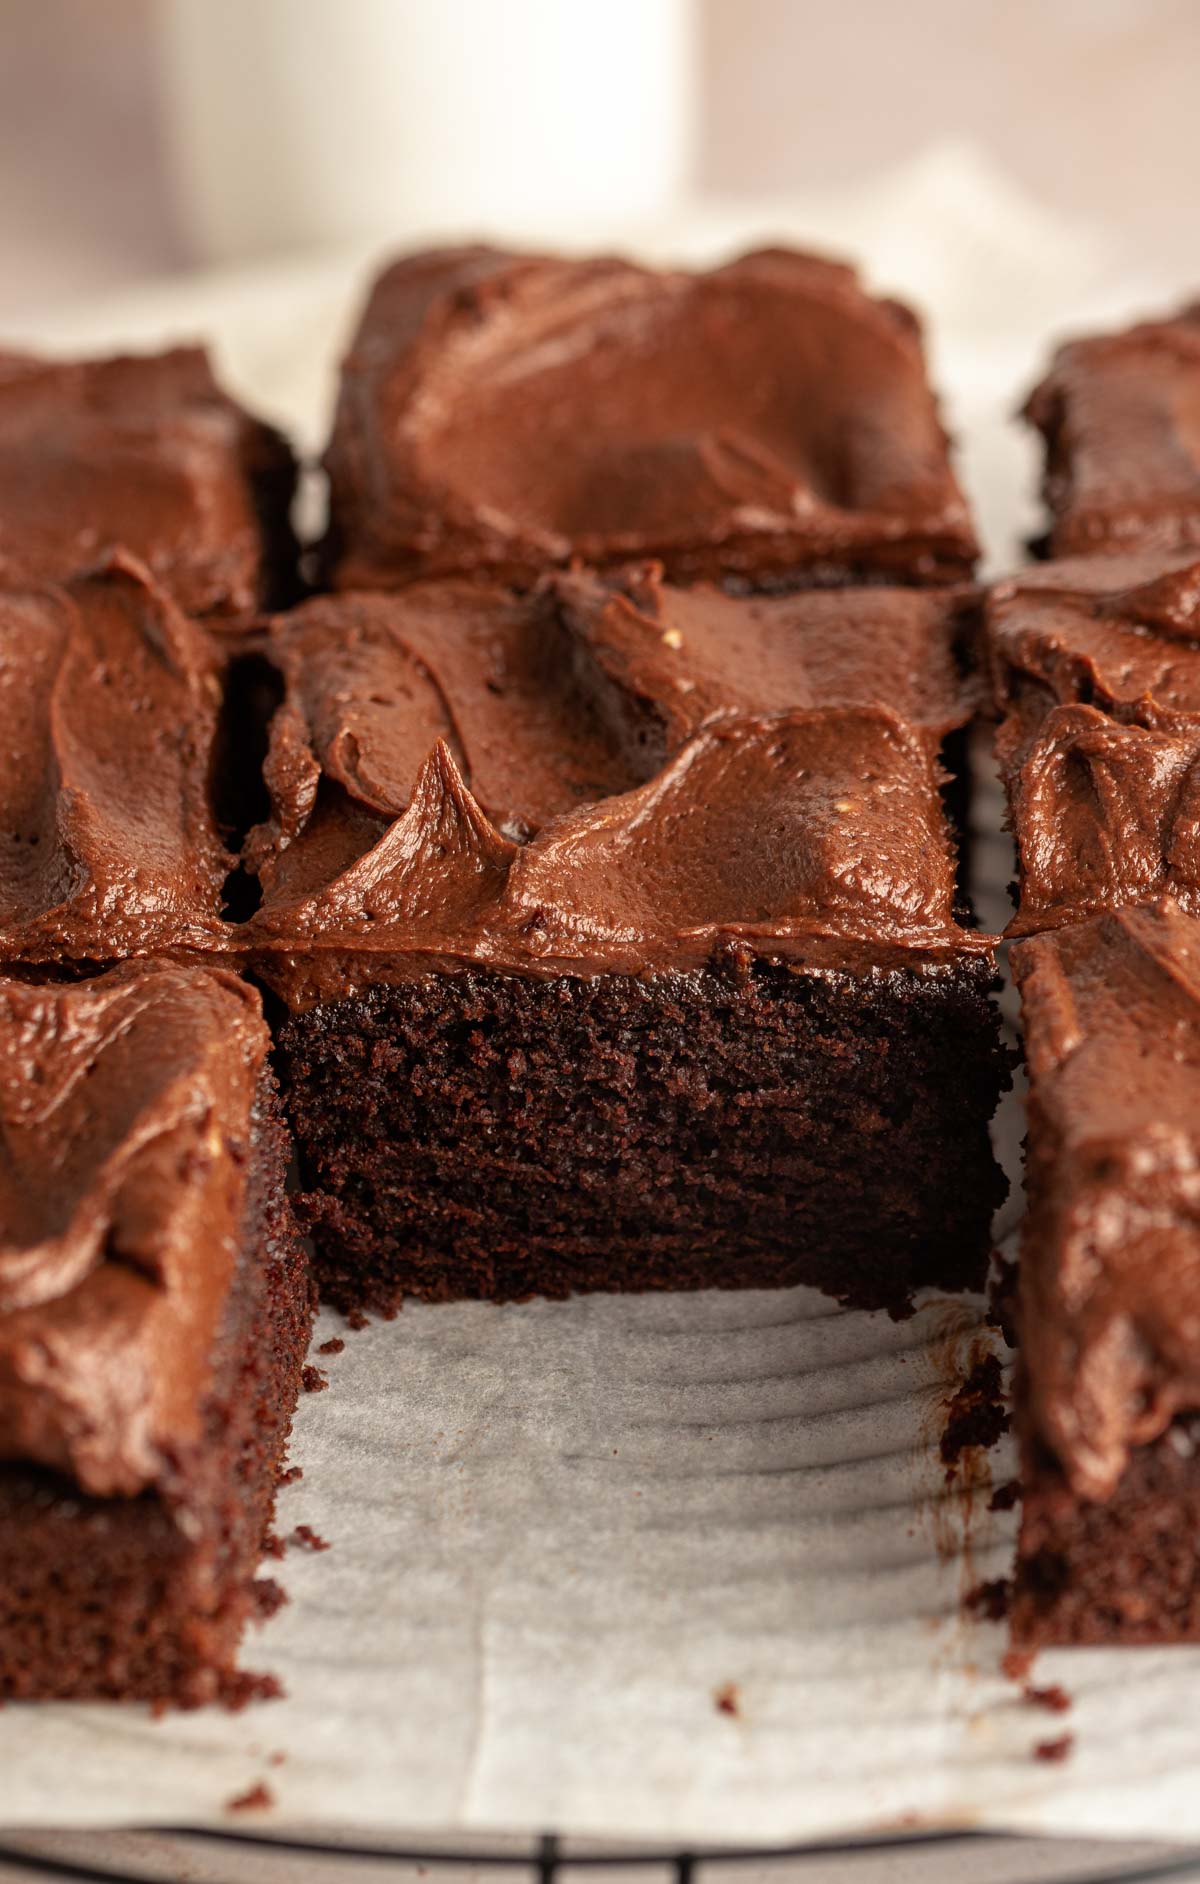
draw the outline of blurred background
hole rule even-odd
[[[1048,211],[1119,238],[1134,267],[1200,274],[1200,3],[1190,0],[771,0],[0,0],[0,322],[179,270],[435,227],[519,219],[552,232],[572,217],[615,225],[664,208],[682,191],[761,198],[855,185],[940,144],[968,142]]]

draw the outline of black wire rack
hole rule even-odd
[[[549,1835],[533,1840],[380,1843],[182,1827],[169,1830],[119,1833],[0,1834],[0,1880],[58,1879],[87,1884],[280,1884],[303,1868],[305,1878],[419,1878],[453,1867],[481,1880],[524,1872],[527,1884],[570,1884],[572,1872],[659,1874],[654,1884],[737,1884],[721,1873],[777,1873],[780,1879],[839,1878],[854,1864],[854,1876],[884,1884],[925,1884],[936,1862],[939,1876],[998,1884],[1025,1884],[1034,1876],[1043,1884],[1151,1884],[1200,1879],[1200,1847],[1140,1846],[1132,1857],[1127,1846],[1089,1844],[1084,1869],[1079,1868],[1079,1845],[1063,1845],[1056,1865],[1054,1841],[965,1831],[937,1830],[770,1847],[732,1845],[678,1849],[607,1845]]]

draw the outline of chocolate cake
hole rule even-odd
[[[160,963],[130,964],[64,987],[0,978],[0,1698],[139,1698],[195,1705],[227,1690],[237,1643],[253,1606],[252,1578],[270,1516],[311,1323],[311,1285],[283,1192],[287,1148],[268,1062],[269,1038],[256,992],[234,976]]]
[[[954,766],[980,694],[974,540],[908,311],[867,297],[848,268],[776,251],[696,274],[469,249],[412,258],[380,278],[345,373],[329,460],[333,513],[323,561],[336,591],[283,614],[293,578],[288,449],[217,390],[201,353],[66,365],[0,361],[0,1483],[0,1696],[200,1702],[229,1693],[311,1325],[311,1283],[283,1191],[287,1151],[258,985],[265,991],[322,1289],[342,1308],[392,1312],[405,1296],[505,1300],[584,1289],[816,1284],[847,1302],[905,1312],[916,1287],[979,1284],[1003,1184],[986,1129],[1008,1066],[991,1000],[995,961],[956,886]]]
[[[279,434],[241,409],[216,384],[205,352],[182,347],[159,355],[64,362],[0,353],[0,560],[33,581],[60,582],[82,573],[118,546],[140,559],[191,615],[239,613],[293,599],[296,551],[289,520],[296,473],[291,451]]]
[[[164,951],[218,953],[233,948],[235,937],[224,917],[227,881],[237,861],[221,827],[215,774],[221,755],[222,707],[221,658],[203,629],[185,617],[143,567],[121,552],[94,573],[66,586],[0,589],[0,814],[0,964],[59,968]]]
[[[400,259],[377,279],[345,366],[327,459],[332,521],[324,559],[334,585],[352,590],[393,586],[421,577],[473,574],[523,582],[577,558],[596,566],[653,556],[677,579],[707,578],[756,588],[872,580],[932,584],[969,574],[978,551],[966,505],[953,476],[913,314],[893,301],[870,299],[849,267],[782,249],[754,253],[708,272],[656,271],[614,258],[579,260],[516,254],[477,245]]]
[[[958,670],[959,602],[905,592],[734,599],[710,588],[679,593],[643,570],[611,584],[576,573],[525,594],[457,580],[384,595],[318,599],[273,622],[259,654],[280,677],[266,766],[272,808],[246,847],[264,896],[249,926],[255,968],[287,1007],[277,1029],[282,1083],[301,1158],[323,1292],[340,1306],[392,1311],[404,1296],[513,1298],[579,1289],[814,1283],[851,1302],[902,1309],[920,1282],[962,1288],[981,1279],[1001,1183],[986,1133],[1005,1067],[988,992],[995,970],[989,941],[960,923],[937,754],[946,732],[970,715],[973,688]]]
[[[1168,892],[1185,908],[1200,915],[1200,764],[1200,551],[1071,560],[1047,564],[995,587],[987,603],[988,641],[996,702],[1002,716],[996,746],[1008,794],[1019,867],[1019,905],[1009,933],[1030,934]]]
[[[1200,548],[1200,307],[1198,303],[1171,319],[1144,322],[1118,334],[1077,339],[1059,348],[1048,374],[1029,397],[1024,415],[1042,434],[1047,448],[1043,492],[1052,517],[1045,546],[1056,557],[1118,550]]]
[[[1027,1176],[1030,1195],[1020,1269],[1018,1422],[1022,1432],[1022,1520],[1012,1628],[1022,1644],[1200,1641],[1200,923],[1166,898],[1021,942],[1011,954],[1022,1001],[1030,1087]]]

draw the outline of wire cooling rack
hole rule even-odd
[[[1157,1884],[1158,1880],[1200,1881],[1200,1847],[1087,1844],[948,1831],[933,1831],[771,1848],[729,1846],[684,1850],[595,1844],[548,1835],[537,1840],[377,1843],[181,1828],[175,1830],[118,1833],[0,1834],[0,1884],[47,1878],[94,1884],[283,1884],[329,1884],[354,1877],[407,1883],[454,1871],[475,1884],[523,1874],[527,1884],[575,1884],[578,1872],[636,1876],[639,1884],[734,1884],[752,1874],[756,1884],[813,1884],[818,1878],[844,1884],[945,1884],[968,1877],[972,1884]]]

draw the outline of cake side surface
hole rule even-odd
[[[1003,1181],[991,1155],[986,1125],[1005,1071],[985,963],[861,976],[813,973],[735,953],[692,973],[536,978],[474,971],[415,978],[288,1015],[279,1031],[281,1071],[302,1164],[302,1216],[315,1233],[321,1291],[338,1306],[392,1312],[405,1296],[508,1300],[593,1289],[818,1286],[852,1304],[902,1310],[922,1283],[957,1289],[981,1284]]]

